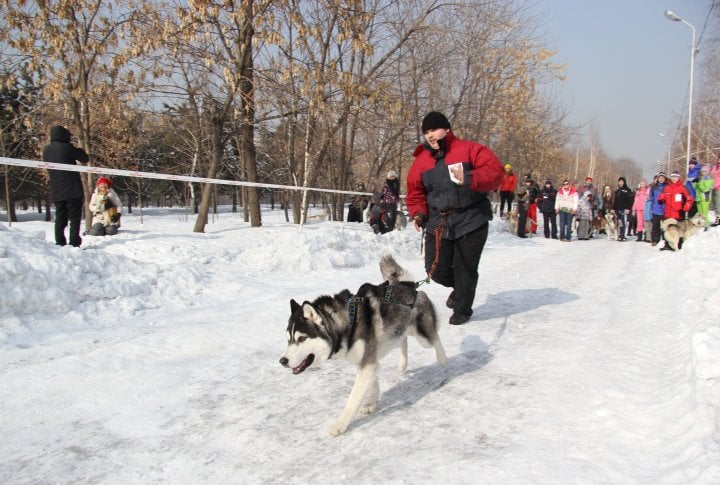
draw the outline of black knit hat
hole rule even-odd
[[[423,133],[429,130],[437,129],[442,128],[450,130],[451,126],[447,118],[441,113],[436,111],[432,111],[426,115],[422,121],[421,129]]]

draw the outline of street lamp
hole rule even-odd
[[[670,172],[670,164],[671,156],[672,142],[667,138],[665,134],[659,132],[659,136],[663,138],[665,141],[669,141],[668,150],[667,157],[665,163],[665,172],[668,173]]]
[[[674,13],[670,10],[666,10],[664,14],[667,19],[677,22],[678,21],[683,23],[692,29],[692,34],[691,52],[690,69],[689,96],[688,126],[687,143],[686,169],[685,174],[687,174],[689,170],[689,165],[691,149],[691,137],[692,115],[693,78],[694,74],[695,42],[695,38],[696,32],[694,26]]]

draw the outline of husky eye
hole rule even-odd
[[[300,343],[304,342],[307,338],[308,337],[302,336],[298,338],[298,342]]]

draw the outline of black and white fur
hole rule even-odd
[[[332,296],[321,296],[314,301],[300,304],[291,299],[291,313],[287,329],[287,348],[279,363],[291,369],[294,374],[299,374],[311,367],[317,367],[329,359],[344,359],[357,366],[356,378],[345,407],[328,430],[334,436],[344,433],[352,420],[358,413],[369,414],[376,410],[380,393],[377,379],[380,359],[395,348],[400,348],[399,370],[404,371],[407,366],[407,336],[414,336],[423,347],[435,349],[437,360],[443,367],[447,367],[447,358],[438,334],[438,325],[434,306],[426,294],[417,290],[411,276],[389,255],[383,255],[380,264],[380,269],[385,282],[380,285],[363,284],[355,295],[346,289]],[[350,308],[349,300],[354,301],[354,308]],[[387,298],[387,291],[392,292],[392,298]]]

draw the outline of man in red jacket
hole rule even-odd
[[[670,181],[665,187],[663,191],[658,198],[658,201],[665,205],[664,219],[673,218],[679,221],[685,219],[685,214],[689,211],[692,206],[694,199],[685,186],[678,171],[675,171],[670,174]]]
[[[670,181],[665,187],[663,191],[658,198],[658,202],[664,205],[664,219],[672,218],[680,221],[685,219],[685,215],[693,205],[694,199],[685,186],[678,171],[673,171],[670,175]],[[672,250],[666,241],[661,250]]]
[[[489,192],[497,189],[502,179],[503,166],[490,149],[478,143],[456,138],[446,117],[438,112],[431,112],[422,120],[422,130],[426,143],[419,145],[414,152],[415,159],[408,173],[407,179],[406,204],[416,229],[425,228],[425,268],[432,280],[442,285],[453,289],[447,301],[447,306],[454,310],[449,323],[455,325],[466,323],[470,319],[478,278],[478,265],[488,234],[488,223],[492,218],[492,208],[487,196]]]

